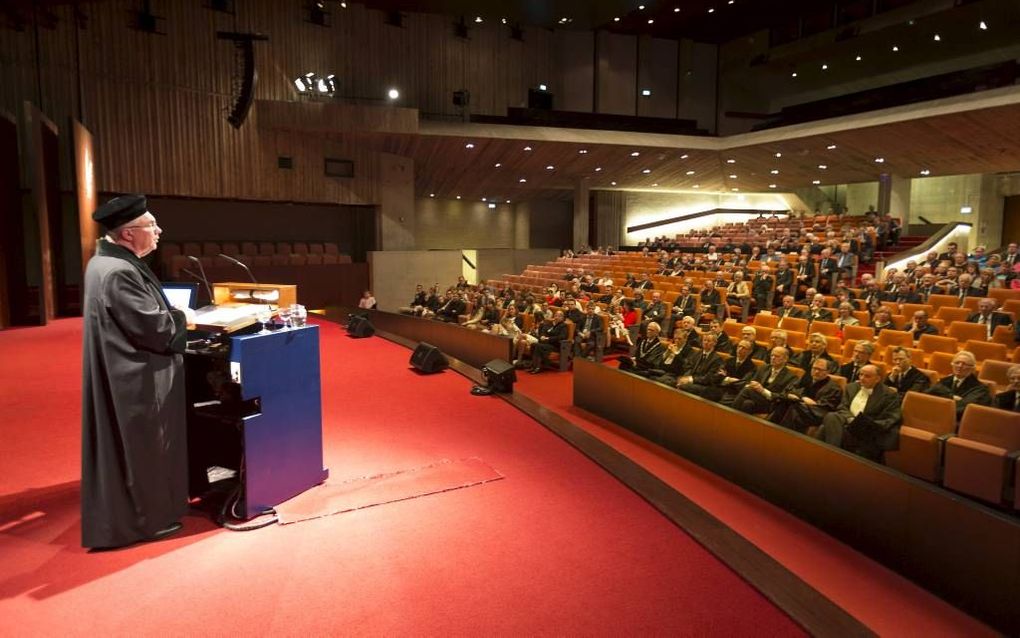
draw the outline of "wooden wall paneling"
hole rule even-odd
[[[25,301],[36,305],[35,322],[43,326],[56,315],[56,301],[55,260],[60,252],[53,250],[52,238],[59,235],[59,228],[51,228],[50,202],[48,181],[55,179],[55,175],[49,175],[46,169],[53,164],[47,161],[47,150],[53,148],[46,136],[57,136],[56,126],[44,116],[38,107],[26,101],[23,105],[22,125],[24,161],[29,188],[29,200],[28,219],[33,220],[26,228],[26,238],[32,248],[27,251],[28,259],[27,273],[29,284],[35,284],[38,289],[38,298]]]
[[[99,227],[92,219],[92,215],[97,207],[97,195],[95,175],[93,136],[79,121],[72,119],[71,126],[74,154],[74,177],[78,222],[78,234],[80,241],[81,272],[84,273],[87,264],[95,250],[95,243],[99,236]]]
[[[18,150],[18,129],[16,117],[0,109],[0,175],[5,176],[0,181],[0,227],[4,228],[0,236],[0,329],[25,322],[26,304],[18,302],[27,295],[25,265],[24,235],[20,181],[21,171]]]

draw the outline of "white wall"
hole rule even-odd
[[[1002,217],[1004,204],[996,175],[975,174],[939,177],[917,178],[912,180],[909,221],[913,224],[923,223],[919,218],[923,217],[936,224],[958,221],[973,225],[966,246],[968,250],[977,245],[998,246],[1001,242]],[[970,205],[973,209],[972,214],[963,214],[959,211],[963,205]]]
[[[628,233],[625,228],[665,219],[702,212],[718,208],[743,209],[767,212],[791,210],[790,202],[784,194],[772,193],[724,194],[708,192],[704,193],[660,193],[631,191],[627,193],[627,211],[624,223],[624,245],[634,245],[645,239],[664,235],[669,236],[732,222],[743,222],[756,218],[759,214],[719,214]]]
[[[427,288],[437,283],[443,288],[455,283],[462,272],[461,250],[438,251],[373,251],[368,253],[371,287],[377,300],[379,309],[389,311],[394,311],[410,302],[414,295],[415,286],[420,283]]]

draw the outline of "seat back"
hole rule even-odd
[[[927,431],[937,435],[950,434],[954,433],[957,427],[955,401],[950,398],[939,397],[912,391],[908,391],[904,396],[902,406],[903,425],[914,428]]]
[[[217,242],[202,242],[202,255],[205,256],[214,257],[223,251],[219,243]]]
[[[992,381],[996,386],[996,390],[1000,392],[1005,390],[1009,383],[1007,376],[1008,369],[1015,364],[1004,359],[1003,360],[985,359],[980,366],[979,379],[983,381]]]
[[[998,306],[1003,306],[1008,300],[1020,300],[1020,290],[1007,288],[990,288],[988,291],[988,297],[994,299]]]
[[[760,312],[755,315],[753,325],[774,328],[778,321],[778,316],[771,314],[764,314]]]
[[[956,339],[961,345],[969,340],[977,340],[982,341],[986,340],[988,335],[987,326],[979,324],[962,321],[952,321],[946,331],[946,336]]]
[[[929,357],[928,368],[938,373],[943,377],[952,373],[952,369],[951,362],[955,355],[950,353],[942,352],[932,352]]]
[[[845,390],[847,383],[847,379],[842,376],[834,374],[830,374],[829,378],[839,386],[841,390]]]
[[[836,336],[838,331],[838,325],[832,322],[816,321],[811,324],[811,332],[818,332],[827,336]]]
[[[1020,451],[1020,413],[970,403],[965,410],[961,421],[958,435],[962,438],[982,443],[1003,449],[1009,452]]]
[[[841,361],[842,357],[843,343],[838,337],[831,336],[827,336],[826,339],[827,344],[826,351],[836,359]]]
[[[844,339],[864,340],[873,341],[875,338],[874,333],[874,329],[869,326],[860,325],[856,326],[845,326],[843,333]]]
[[[977,311],[979,302],[981,301],[982,297],[978,296],[970,296],[965,298],[963,302],[962,307],[969,310],[971,314]]]
[[[935,327],[939,335],[945,336],[946,330],[946,323],[944,320],[935,318],[929,318],[928,322],[931,326]]]
[[[275,242],[275,250],[276,254],[285,255],[290,255],[292,252],[292,245],[288,242]]]
[[[271,242],[259,242],[258,246],[259,248],[259,254],[264,256],[271,255],[275,254],[275,245]]]
[[[784,319],[782,329],[789,331],[794,331],[803,333],[807,331],[808,321],[804,319],[791,317]]]
[[[938,383],[944,375],[941,375],[937,372],[933,370],[921,368],[917,368],[929,378],[930,385],[934,385]]]
[[[224,242],[221,247],[223,253],[229,256],[237,257],[241,254],[240,249],[237,243],[233,242]]]
[[[955,338],[936,335],[923,334],[918,343],[918,347],[928,353],[938,352],[955,353],[957,349],[958,342]]]
[[[978,361],[993,359],[1001,361],[1007,361],[1009,354],[1008,348],[1003,344],[980,340],[972,339],[965,342],[964,349],[973,353]]]
[[[252,255],[250,256],[258,255],[258,247],[256,243],[248,241],[241,242],[241,253],[245,255]]]
[[[877,345],[881,349],[886,349],[892,346],[901,346],[907,348],[911,348],[914,346],[912,333],[898,330],[884,329],[878,335]]]
[[[912,320],[914,313],[920,310],[926,311],[931,318],[935,313],[934,305],[926,304],[920,304],[904,303],[901,307],[901,314]]]
[[[917,368],[924,368],[926,361],[926,353],[922,350],[914,348],[904,348],[910,356],[912,365]],[[885,362],[891,367],[893,363],[892,357],[894,348],[889,348],[884,351],[883,356]]]
[[[960,300],[954,295],[941,295],[931,294],[927,300],[929,305],[933,306],[936,310],[936,314],[941,307],[960,307]]]

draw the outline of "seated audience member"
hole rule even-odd
[[[687,283],[680,286],[680,292],[673,304],[671,318],[674,325],[678,322],[685,316],[692,316],[697,321],[699,315],[698,310],[697,299],[695,295],[691,293],[691,288]]]
[[[935,276],[929,273],[922,276],[920,284],[916,291],[921,300],[921,303],[927,303],[930,295],[935,294],[940,295],[945,294],[945,291],[940,287],[935,284]]]
[[[768,302],[768,295],[772,292],[774,279],[767,265],[763,264],[752,279],[751,288],[755,310],[766,310],[770,309]]]
[[[422,284],[418,284],[413,298],[409,305],[398,309],[398,312],[402,314],[415,315],[420,315],[427,302],[428,296]]]
[[[575,324],[575,356],[594,358],[595,347],[604,339],[603,325],[601,317],[595,313],[596,306],[594,302],[588,302],[585,309],[584,319]]]
[[[362,296],[359,300],[358,307],[362,309],[376,309],[377,305],[376,299],[369,290],[365,290]]]
[[[781,394],[775,402],[773,411],[769,417],[770,421],[802,433],[806,432],[809,427],[816,427],[820,425],[824,416],[828,413],[838,408],[842,397],[842,391],[837,383],[830,379],[830,370],[825,360],[816,360],[809,372],[803,375],[798,383],[785,394]]]
[[[518,310],[516,305],[510,305],[506,307],[503,317],[492,329],[493,334],[510,337],[515,342],[522,333],[524,324],[523,317]]]
[[[463,300],[461,294],[455,291],[448,292],[447,301],[436,311],[435,316],[440,321],[452,323],[458,323],[458,317],[466,311],[466,304]]]
[[[768,350],[771,352],[774,348],[779,347],[788,348],[788,335],[786,331],[778,329],[772,331],[769,336],[769,345]]]
[[[531,354],[531,365],[530,374],[538,374],[544,366],[549,364],[548,358],[550,353],[558,351],[561,342],[567,339],[568,331],[563,311],[556,310],[551,321],[544,321],[539,328],[536,342],[532,345]]]
[[[634,357],[620,357],[620,370],[632,370],[637,371],[661,369],[663,360],[666,353],[666,349],[659,337],[661,329],[659,324],[653,322],[646,327],[646,336],[638,340],[634,352]]]
[[[959,351],[953,358],[951,364],[953,373],[932,386],[929,390],[930,394],[953,399],[956,403],[956,413],[958,422],[962,416],[966,406],[972,403],[987,406],[992,405],[992,396],[987,386],[976,377],[976,358],[970,351]]]
[[[811,301],[807,312],[804,318],[808,320],[809,324],[815,321],[831,322],[833,318],[831,311],[825,307],[825,297],[821,294],[816,294]]]
[[[728,405],[732,405],[734,399],[754,374],[756,367],[752,359],[753,342],[743,339],[736,344],[734,356],[725,361],[721,374],[721,379],[718,386],[706,386],[701,396],[708,399]]]
[[[896,329],[895,324],[892,322],[891,313],[889,309],[885,307],[880,307],[875,310],[872,320],[871,325],[875,332],[876,336],[883,330],[887,329],[892,330]]]
[[[701,336],[702,346],[701,351],[691,351],[684,360],[684,368],[681,374],[675,381],[675,387],[680,390],[700,396],[704,396],[709,386],[717,386],[721,381],[721,374],[724,362],[715,350],[716,344],[716,336],[710,332]]]
[[[978,311],[970,315],[967,320],[967,322],[985,325],[987,329],[987,338],[991,339],[995,328],[999,326],[1011,326],[1011,321],[1009,315],[995,311],[996,303],[994,299],[988,298],[982,298],[978,304]]]
[[[752,345],[752,350],[751,354],[752,358],[761,361],[767,360],[769,354],[767,348],[761,345],[757,344],[756,340],[757,330],[752,326],[745,326],[741,328],[741,332],[740,339],[749,341]]]
[[[857,326],[860,322],[853,314],[853,307],[851,303],[847,302],[843,302],[838,305],[837,315],[834,320],[841,336],[844,331],[846,326]]]
[[[749,414],[766,413],[771,411],[773,397],[784,392],[797,381],[796,376],[786,368],[789,357],[789,350],[779,347],[772,350],[768,364],[760,367],[749,382],[737,395],[733,403],[733,408]]]
[[[926,334],[937,335],[939,330],[934,326],[928,323],[928,313],[924,310],[918,310],[913,314],[912,323],[906,330],[911,333],[912,338],[915,343],[919,341],[922,335]]]
[[[807,340],[807,347],[791,364],[806,371],[810,371],[815,361],[821,359],[825,361],[831,372],[835,370],[837,366],[836,362],[827,351],[827,340],[824,334],[818,333],[811,333]]]
[[[584,318],[584,311],[574,295],[568,292],[564,296],[562,305],[560,307],[564,314],[564,318],[576,324]]]
[[[609,321],[609,329],[613,340],[624,340],[629,345],[634,345],[631,337],[629,328],[626,323],[623,312],[619,305],[610,306],[609,312],[610,316]]]
[[[1006,390],[997,394],[994,399],[994,407],[1006,410],[1020,412],[1020,365],[1013,365],[1007,371],[1007,378],[1009,382],[1009,388]],[[1014,248],[1017,244],[1011,244]]]
[[[874,344],[867,341],[860,341],[854,345],[851,360],[839,367],[836,374],[845,378],[848,383],[857,381],[861,370],[870,363],[871,357],[874,351]]]
[[[790,291],[795,297],[802,298],[808,298],[807,291],[811,286],[815,273],[815,267],[814,262],[811,258],[803,256],[798,262],[795,274],[795,280]]]
[[[654,284],[650,279],[648,273],[642,273],[640,279],[635,281],[632,287],[635,292],[645,290],[651,290],[654,288]]]
[[[891,388],[880,383],[880,376],[877,366],[867,365],[861,371],[857,382],[850,383],[846,386],[838,409],[824,416],[815,438],[850,451],[877,462],[882,462],[885,451],[897,447],[899,429],[902,419],[899,395]]]
[[[774,314],[778,317],[777,326],[781,328],[784,320],[787,318],[804,318],[803,314],[798,308],[794,307],[794,297],[791,295],[785,295],[782,299],[781,304],[776,310]]]
[[[735,347],[734,343],[725,332],[722,327],[722,322],[718,319],[714,319],[709,322],[707,333],[715,336],[716,340],[715,351],[729,354],[733,354]]]
[[[785,296],[792,296],[793,289],[794,273],[790,268],[788,262],[784,259],[778,263],[775,275],[775,283],[774,304],[778,305]]]
[[[642,314],[641,331],[643,333],[648,324],[654,321],[660,325],[664,325],[664,319],[666,318],[667,308],[665,304],[662,300],[661,292],[654,290],[651,294],[651,300],[647,305]]]
[[[909,391],[926,392],[930,386],[930,379],[922,372],[913,365],[910,355],[903,347],[895,347],[892,351],[892,368],[884,381],[885,384],[896,390],[901,397]]]
[[[715,284],[713,280],[707,278],[699,295],[702,312],[718,314],[719,306],[722,302],[722,298],[720,292],[715,289]]]

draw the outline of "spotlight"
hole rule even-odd
[[[494,209],[496,208],[496,204],[494,203],[488,203],[488,208],[490,209]]]
[[[652,93],[650,89],[642,89],[641,91],[641,95],[646,97],[651,96]]]
[[[981,20],[979,24],[979,29],[983,30],[987,30],[989,28],[984,20]]]
[[[387,97],[391,100],[397,100],[400,96],[399,90],[395,88],[390,88],[387,93]]]

